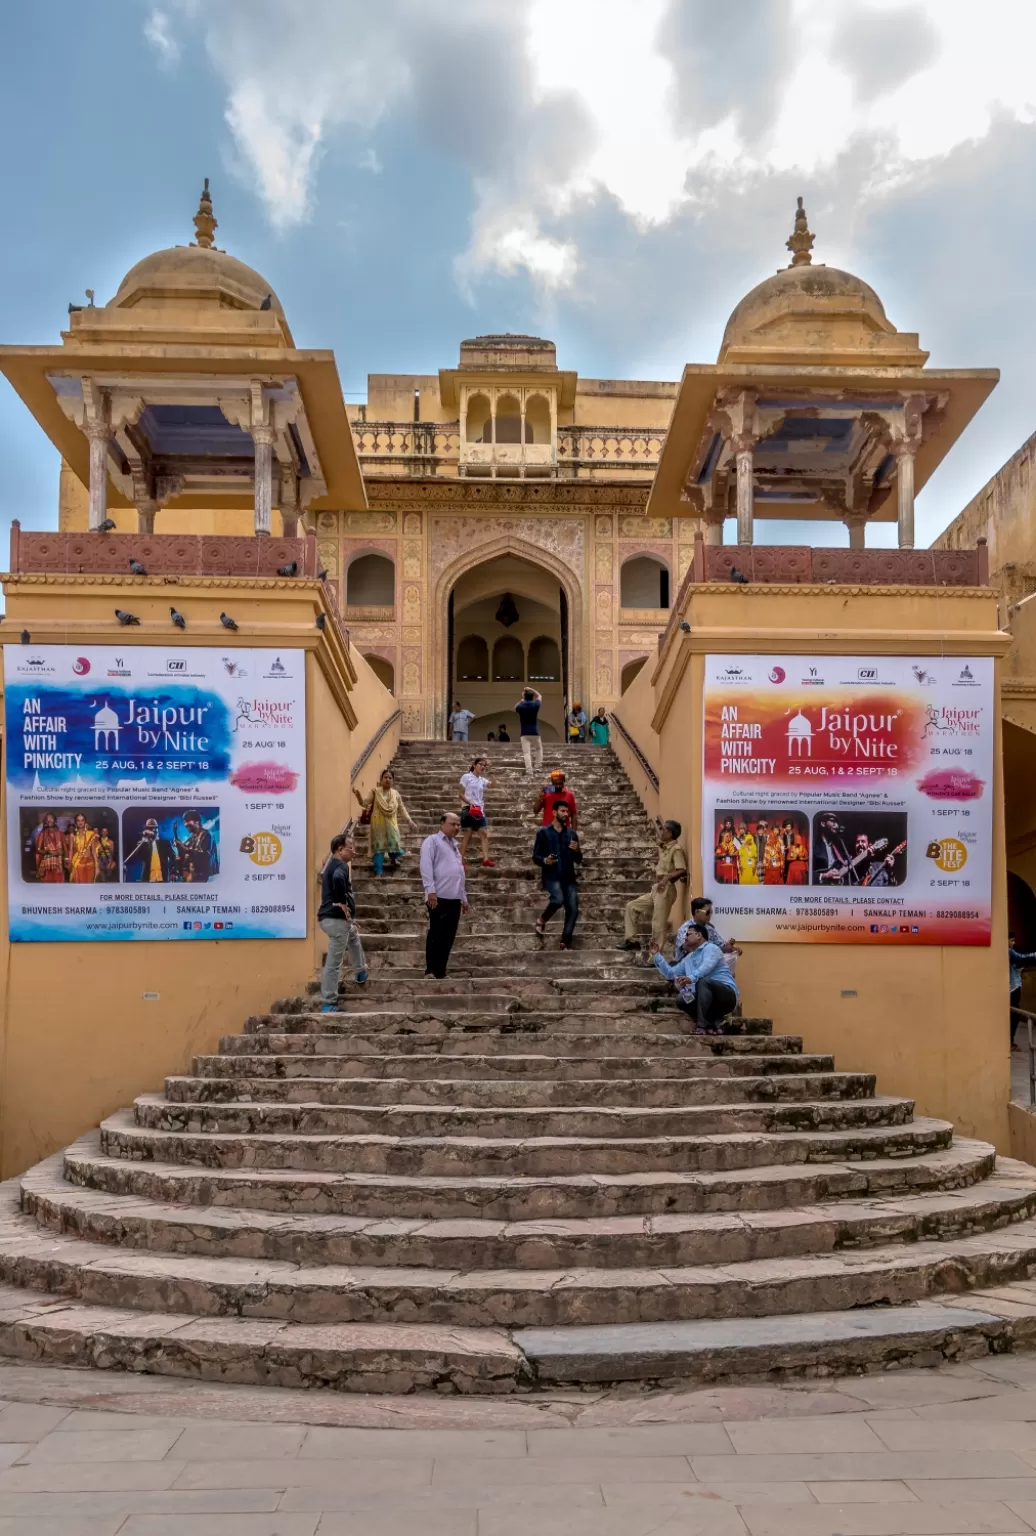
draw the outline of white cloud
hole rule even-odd
[[[144,26],[144,36],[154,49],[163,65],[170,67],[176,64],[180,56],[180,45],[171,33],[169,17],[157,8],[152,10]]]

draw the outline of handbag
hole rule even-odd
[[[358,824],[364,826],[368,826],[371,820],[373,805],[364,805],[359,816]]]

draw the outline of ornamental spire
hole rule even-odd
[[[218,226],[213,214],[213,207],[209,189],[209,180],[206,176],[197,212],[193,219],[196,235],[195,245],[202,248],[213,248],[213,234]]]
[[[791,267],[812,264],[811,251],[815,238],[809,229],[803,199],[800,195],[797,200],[797,207],[793,232],[786,245],[792,253]]]

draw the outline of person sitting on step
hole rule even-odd
[[[719,947],[727,958],[727,964],[733,974],[736,963],[742,952],[733,940],[725,939],[718,931],[712,921],[713,911],[713,904],[710,899],[700,896],[692,899],[690,906],[690,917],[677,931],[674,946],[674,961],[680,961],[686,953],[685,942],[687,935],[694,926],[700,924],[706,927],[710,941]]]
[[[636,950],[640,947],[636,937],[638,916],[643,912],[651,913],[651,936],[656,946],[661,947],[665,941],[668,933],[669,914],[677,895],[677,886],[687,880],[687,857],[679,843],[682,830],[680,822],[671,819],[664,821],[656,818],[656,832],[659,850],[655,870],[655,880],[651,890],[629,901],[625,907],[625,938],[619,949]]]
[[[686,954],[675,966],[668,963],[657,944],[652,940],[650,950],[655,967],[664,978],[677,984],[677,1006],[695,1021],[695,1034],[717,1034],[722,1032],[722,1023],[738,1006],[739,992],[726,956],[711,939],[704,923],[691,926],[685,937]]]

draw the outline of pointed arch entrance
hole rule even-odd
[[[457,697],[477,714],[471,729],[472,740],[483,739],[504,720],[513,733],[513,706],[525,683],[544,694],[543,732],[546,739],[561,738],[567,701],[580,696],[583,684],[583,604],[580,583],[568,566],[550,552],[514,536],[501,536],[466,552],[441,572],[433,596],[434,734],[443,735],[451,700]],[[508,638],[507,654],[514,661],[506,670],[506,680],[493,681],[493,667],[486,682],[467,676],[461,663],[472,653],[472,637],[483,636],[492,658],[496,641]],[[532,678],[530,668],[539,663],[549,639],[555,644],[558,661],[553,677]],[[522,653],[524,678],[515,677],[519,645]],[[500,607],[509,595],[512,605]]]

